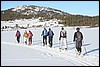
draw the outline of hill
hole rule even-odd
[[[9,8],[11,9],[1,11],[1,21],[5,21],[14,20],[19,19],[17,20],[23,19],[27,19],[36,18],[34,19],[41,18],[38,20],[45,21],[46,21],[54,19],[61,20],[57,23],[62,24],[66,26],[99,26],[99,16],[92,16],[94,17],[89,16],[77,15],[73,15],[66,12],[60,10],[47,7],[38,6],[32,5],[28,6],[26,5],[22,5],[24,6],[19,6],[15,8]]]

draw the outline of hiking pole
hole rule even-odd
[[[24,43],[24,36],[23,38],[23,45]]]
[[[86,49],[86,48],[87,47],[83,46],[85,53],[83,55],[87,54],[88,56]],[[82,41],[83,43],[84,45],[84,41]]]
[[[41,44],[42,47],[43,45],[43,36],[40,36]]]
[[[59,50],[61,53],[61,40],[59,40]]]
[[[75,45],[75,52],[77,58],[78,53],[76,47],[76,41],[74,41]]]
[[[32,43],[34,46],[34,36],[32,39]]]

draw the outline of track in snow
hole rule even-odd
[[[84,57],[78,56],[77,58],[75,54],[75,53],[70,50],[66,52],[65,51],[61,52],[60,53],[58,48],[49,48],[48,46],[46,47],[34,45],[29,45],[31,46],[26,45],[22,44],[24,45],[15,43],[5,42],[1,42],[2,44],[11,45],[18,46],[25,47],[37,50],[44,52],[44,54],[48,56],[49,57],[58,57],[69,62],[73,65],[75,65],[75,63],[77,63],[83,66],[94,66],[94,64],[92,64],[87,61],[85,61]]]

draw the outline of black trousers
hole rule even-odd
[[[43,46],[46,45],[47,45],[47,36],[43,36]]]
[[[53,41],[52,43],[53,39],[53,36],[49,36],[49,44],[51,48],[53,43]]]
[[[77,51],[81,53],[81,48],[76,47]]]
[[[17,41],[19,44],[20,40],[20,37],[17,37]]]
[[[32,42],[32,38],[29,38],[29,42]]]
[[[82,41],[76,41],[76,47],[77,51],[81,53]]]

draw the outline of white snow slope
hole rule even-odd
[[[75,43],[73,41],[73,37],[75,30],[73,27],[65,27],[65,28],[67,32],[67,38],[68,50],[66,51],[61,51],[61,52],[58,50],[59,46],[59,31],[62,29],[59,27],[52,27],[51,29],[53,30],[55,35],[54,36],[53,43],[53,47],[51,48],[49,48],[49,44],[47,44],[47,46],[42,47],[42,38],[41,33],[43,29],[44,28],[31,28],[27,29],[27,31],[30,30],[33,32],[33,44],[29,46],[24,44],[23,43],[23,33],[25,29],[19,29],[21,33],[21,43],[18,44],[16,41],[15,32],[16,32],[15,30],[11,31],[10,30],[6,31],[1,31],[1,66],[99,66],[99,27],[93,28],[85,28],[85,27],[80,30],[83,34],[84,38],[84,44],[83,42],[82,52],[81,56],[76,56],[75,51],[76,50],[75,47]],[[86,47],[86,51],[84,50]],[[85,54],[84,56],[82,55]]]

